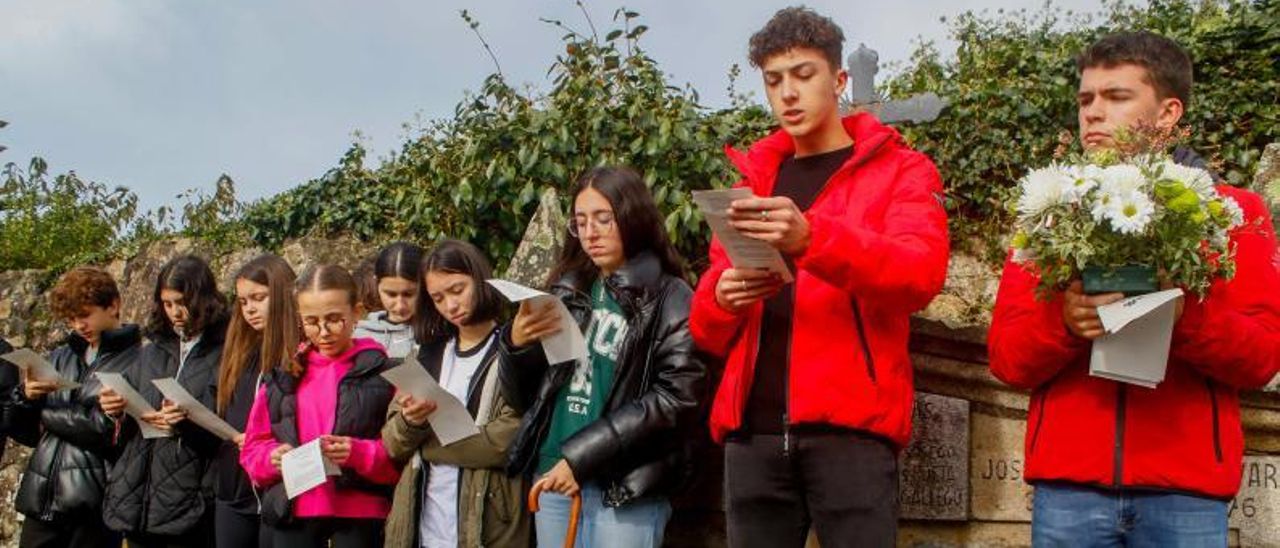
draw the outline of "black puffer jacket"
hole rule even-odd
[[[53,351],[49,359],[61,374],[82,384],[79,388],[54,392],[36,401],[26,400],[20,385],[12,394],[11,435],[18,442],[35,448],[22,477],[15,503],[17,510],[30,518],[51,521],[83,516],[87,519],[100,519],[108,465],[117,453],[113,444],[116,423],[101,411],[97,400],[101,385],[93,372],[123,372],[134,364],[139,354],[140,332],[136,325],[127,325],[118,329],[102,333],[99,353],[92,364],[86,364],[82,358],[89,343],[73,333],[63,345]]]
[[[693,290],[682,280],[664,273],[657,258],[647,253],[631,258],[622,268],[604,280],[606,288],[621,307],[629,325],[620,350],[614,379],[601,417],[561,443],[563,453],[579,483],[593,483],[603,488],[605,505],[616,507],[646,495],[665,495],[684,485],[692,474],[690,453],[706,399],[707,369],[701,357],[697,355],[687,325]],[[510,452],[509,474],[533,474],[539,447],[545,441],[556,404],[556,395],[573,374],[574,362],[547,365],[545,355],[538,344],[513,349],[508,326],[503,332],[499,349],[504,355],[500,378],[505,399],[525,416]],[[564,302],[582,328],[591,316],[591,300],[574,278],[564,278],[554,285],[551,291]]]
[[[109,528],[127,534],[181,535],[198,526],[212,508],[212,484],[211,463],[221,442],[219,438],[188,420],[177,424],[171,437],[145,439],[138,430],[136,420],[129,418],[122,429],[123,452],[110,471],[103,513],[104,522]],[[217,375],[226,328],[225,321],[207,326],[179,372],[179,341],[172,333],[150,334],[151,344],[142,349],[137,364],[127,376],[134,388],[156,409],[160,409],[164,397],[151,381],[177,375],[178,382],[206,407],[214,408],[216,399],[211,380]]]

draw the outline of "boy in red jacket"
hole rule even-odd
[[[831,20],[801,7],[780,10],[750,41],[750,61],[761,70],[768,101],[782,129],[754,144],[747,153],[726,151],[744,176],[737,186],[751,189],[755,197],[734,202],[729,214],[736,229],[779,250],[791,266],[796,282],[785,285],[769,273],[733,268],[718,240],[711,242],[709,268],[699,280],[689,327],[698,347],[726,362],[713,407],[710,427],[715,440],[724,442],[728,539],[731,547],[801,547],[812,524],[823,547],[895,545],[897,524],[897,450],[908,442],[913,398],[912,371],[907,349],[909,314],[925,306],[943,286],[948,256],[948,239],[939,173],[927,157],[906,147],[897,132],[864,113],[841,119],[838,104],[848,79],[840,64],[843,33]]]
[[[1218,190],[1235,199],[1245,212],[1245,224],[1232,234],[1238,268],[1234,279],[1215,281],[1203,302],[1189,294],[1179,308],[1165,381],[1153,390],[1088,376],[1090,342],[1104,334],[1096,308],[1122,299],[1122,294],[1084,295],[1079,280],[1045,300],[1036,299],[1036,275],[1012,261],[1006,262],[988,340],[992,374],[1010,385],[1032,390],[1025,450],[1027,480],[1036,485],[1032,526],[1034,546],[1226,546],[1228,502],[1240,485],[1243,440],[1237,391],[1262,386],[1280,370],[1280,280],[1271,259],[1276,243],[1268,213],[1259,195],[1222,185]],[[1148,32],[1115,34],[1101,39],[1079,55],[1078,121],[1084,148],[1114,147],[1114,131],[1143,123],[1173,129],[1188,103],[1192,77],[1190,58],[1175,42]],[[1190,165],[1204,165],[1193,153],[1179,149],[1174,160]]]

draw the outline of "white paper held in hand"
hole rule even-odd
[[[156,427],[142,419],[143,415],[156,412],[154,408],[138,393],[121,373],[111,372],[96,372],[95,375],[105,387],[110,388],[120,396],[124,398],[126,403],[125,412],[135,419],[144,438],[148,439],[171,436],[171,432]]]
[[[541,344],[549,364],[553,364],[584,359],[588,356],[586,341],[577,323],[563,302],[553,295],[506,280],[492,279],[486,281],[511,302],[516,303],[529,300],[533,306],[545,306],[549,302],[554,303],[558,312],[560,330],[554,335],[542,339]]]
[[[427,418],[432,430],[444,447],[460,440],[479,434],[479,429],[465,405],[441,386],[412,355],[408,355],[402,364],[381,373],[383,377],[401,392],[409,394],[418,400],[429,400],[435,402],[437,407]]]
[[[1096,309],[1107,334],[1093,341],[1090,359],[1090,375],[1154,389],[1164,379],[1170,349],[1176,304],[1183,296],[1182,290],[1177,288],[1125,299]]]
[[[30,349],[23,348],[15,350],[0,356],[1,359],[11,362],[27,373],[30,378],[45,382],[55,382],[59,389],[73,389],[79,387],[80,383],[64,377],[59,374],[54,365]]]
[[[736,187],[722,190],[700,190],[692,192],[692,198],[727,254],[734,268],[766,270],[777,273],[784,283],[791,283],[794,279],[793,275],[779,251],[766,242],[746,236],[731,225],[727,212],[735,200],[754,198],[754,193],[747,187]]]
[[[221,439],[230,441],[240,434],[237,430],[194,397],[174,378],[152,379],[153,384],[158,388],[164,397],[187,412],[187,418],[204,429],[216,435]]]
[[[285,453],[281,457],[281,470],[287,497],[291,499],[325,483],[328,477],[342,474],[340,468],[323,456],[321,445],[321,438],[317,438]]]

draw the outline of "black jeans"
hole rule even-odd
[[[111,531],[102,523],[100,515],[92,515],[50,522],[27,516],[23,523],[19,544],[20,548],[118,548],[121,543],[121,536]]]
[[[218,548],[272,548],[272,537],[271,528],[262,523],[259,515],[250,513],[242,513],[228,505],[220,501],[215,503],[215,518],[216,544]]]
[[[332,518],[302,518],[287,526],[275,527],[272,532],[273,548],[380,548],[383,543],[383,534],[384,520]]]
[[[783,435],[739,435],[730,437],[725,449],[725,493],[727,509],[728,544],[734,548],[799,548],[804,546],[809,529],[812,524],[822,548],[861,547],[893,547],[896,542],[898,507],[898,479],[896,450],[886,440],[848,430],[792,431],[785,448]]]

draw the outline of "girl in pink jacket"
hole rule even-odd
[[[353,277],[339,266],[319,265],[307,270],[297,281],[296,300],[306,340],[289,367],[272,370],[259,391],[248,419],[240,462],[255,485],[266,489],[262,499],[262,520],[274,529],[272,536],[275,548],[332,546],[337,548],[381,546],[382,524],[390,509],[392,491],[399,474],[379,438],[394,388],[379,375],[390,365],[382,347],[372,340],[352,338],[356,322],[363,313]],[[282,484],[281,459],[285,453],[317,439],[324,457],[339,468],[340,475],[331,475],[326,482],[289,499]]]

